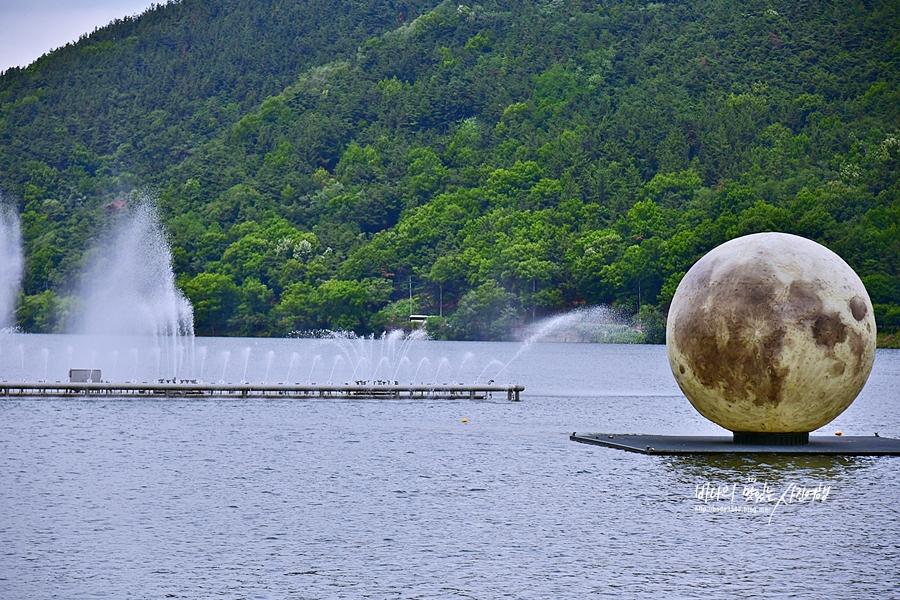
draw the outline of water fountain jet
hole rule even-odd
[[[156,375],[174,378],[183,366],[184,340],[193,338],[193,311],[189,302],[176,287],[170,250],[153,203],[148,198],[141,198],[121,217],[113,232],[89,253],[79,293],[80,303],[70,327],[70,332],[93,337],[104,336],[139,336],[154,340],[160,352]]]
[[[462,370],[466,363],[470,358],[474,357],[474,354],[468,351],[464,356],[464,357],[457,372],[456,377],[454,383],[459,380]]]
[[[267,354],[267,364],[264,378],[262,383],[267,383],[270,369],[275,352],[270,350]]]
[[[43,381],[47,381],[48,377],[49,357],[50,352],[48,348],[42,349],[42,353],[44,361],[44,368]]]
[[[438,377],[444,365],[449,363],[449,361],[446,357],[442,357],[439,363],[438,369],[435,373],[432,384],[437,384]]]
[[[13,313],[22,278],[23,268],[23,256],[21,238],[21,229],[18,215],[13,208],[3,203],[0,198],[0,329],[10,329],[14,324]]]
[[[287,385],[289,383],[291,372],[293,368],[294,364],[299,357],[297,352],[292,353],[292,358],[289,364],[288,372],[284,381],[284,385]]]
[[[412,383],[414,383],[418,376],[418,374],[423,364],[427,364],[430,365],[430,361],[427,357],[423,357],[419,362],[416,370],[412,380]]]
[[[321,355],[317,354],[315,356],[311,366],[309,374],[306,381],[307,385],[309,385],[315,368],[317,364],[320,360],[321,359]]]
[[[230,360],[231,353],[230,349],[223,352],[224,360],[222,374],[220,381],[220,383],[224,383],[225,379],[225,376],[229,360]]]
[[[198,379],[202,382],[203,372],[204,368],[207,354],[208,346],[204,346],[200,348],[200,368],[198,374]]]
[[[244,350],[244,368],[243,375],[241,379],[241,383],[247,383],[247,370],[249,363],[249,359],[251,351],[251,347],[246,347]]]
[[[343,362],[344,358],[340,355],[336,355],[333,364],[331,372],[329,376],[328,384],[331,384],[333,380],[335,370],[339,362]]]
[[[499,365],[503,366],[502,362],[496,359],[493,359],[486,365],[479,375],[473,382],[477,385],[481,378],[487,370],[489,368],[493,365]]]

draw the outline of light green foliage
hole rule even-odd
[[[407,171],[409,189],[416,197],[416,205],[428,200],[442,188],[450,172],[443,165],[439,157],[429,148],[415,148],[405,157],[409,165]]]
[[[553,111],[565,105],[573,94],[578,90],[577,77],[559,64],[555,64],[549,69],[533,78],[533,90],[532,97],[535,104],[540,112]]]

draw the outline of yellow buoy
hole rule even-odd
[[[462,422],[464,423],[468,422],[467,418],[462,418]]]
[[[842,431],[839,430],[835,432],[835,435],[838,436],[842,436]]]

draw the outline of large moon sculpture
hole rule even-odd
[[[706,418],[734,432],[769,434],[810,432],[830,422],[850,405],[864,386],[874,362],[876,339],[873,309],[865,287],[854,271],[837,254],[810,240],[782,233],[761,233],[734,239],[716,248],[699,260],[683,278],[672,300],[666,331],[667,354],[674,377],[693,406]]]

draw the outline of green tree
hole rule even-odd
[[[210,273],[201,273],[184,283],[184,290],[194,309],[194,324],[196,333],[200,335],[215,335],[228,331],[229,321],[238,305],[240,299],[238,287],[232,279],[225,275]]]
[[[519,324],[521,313],[516,296],[508,292],[494,281],[488,281],[463,296],[456,311],[449,320],[448,328],[453,339],[472,340],[499,340],[512,339],[514,327]]]

